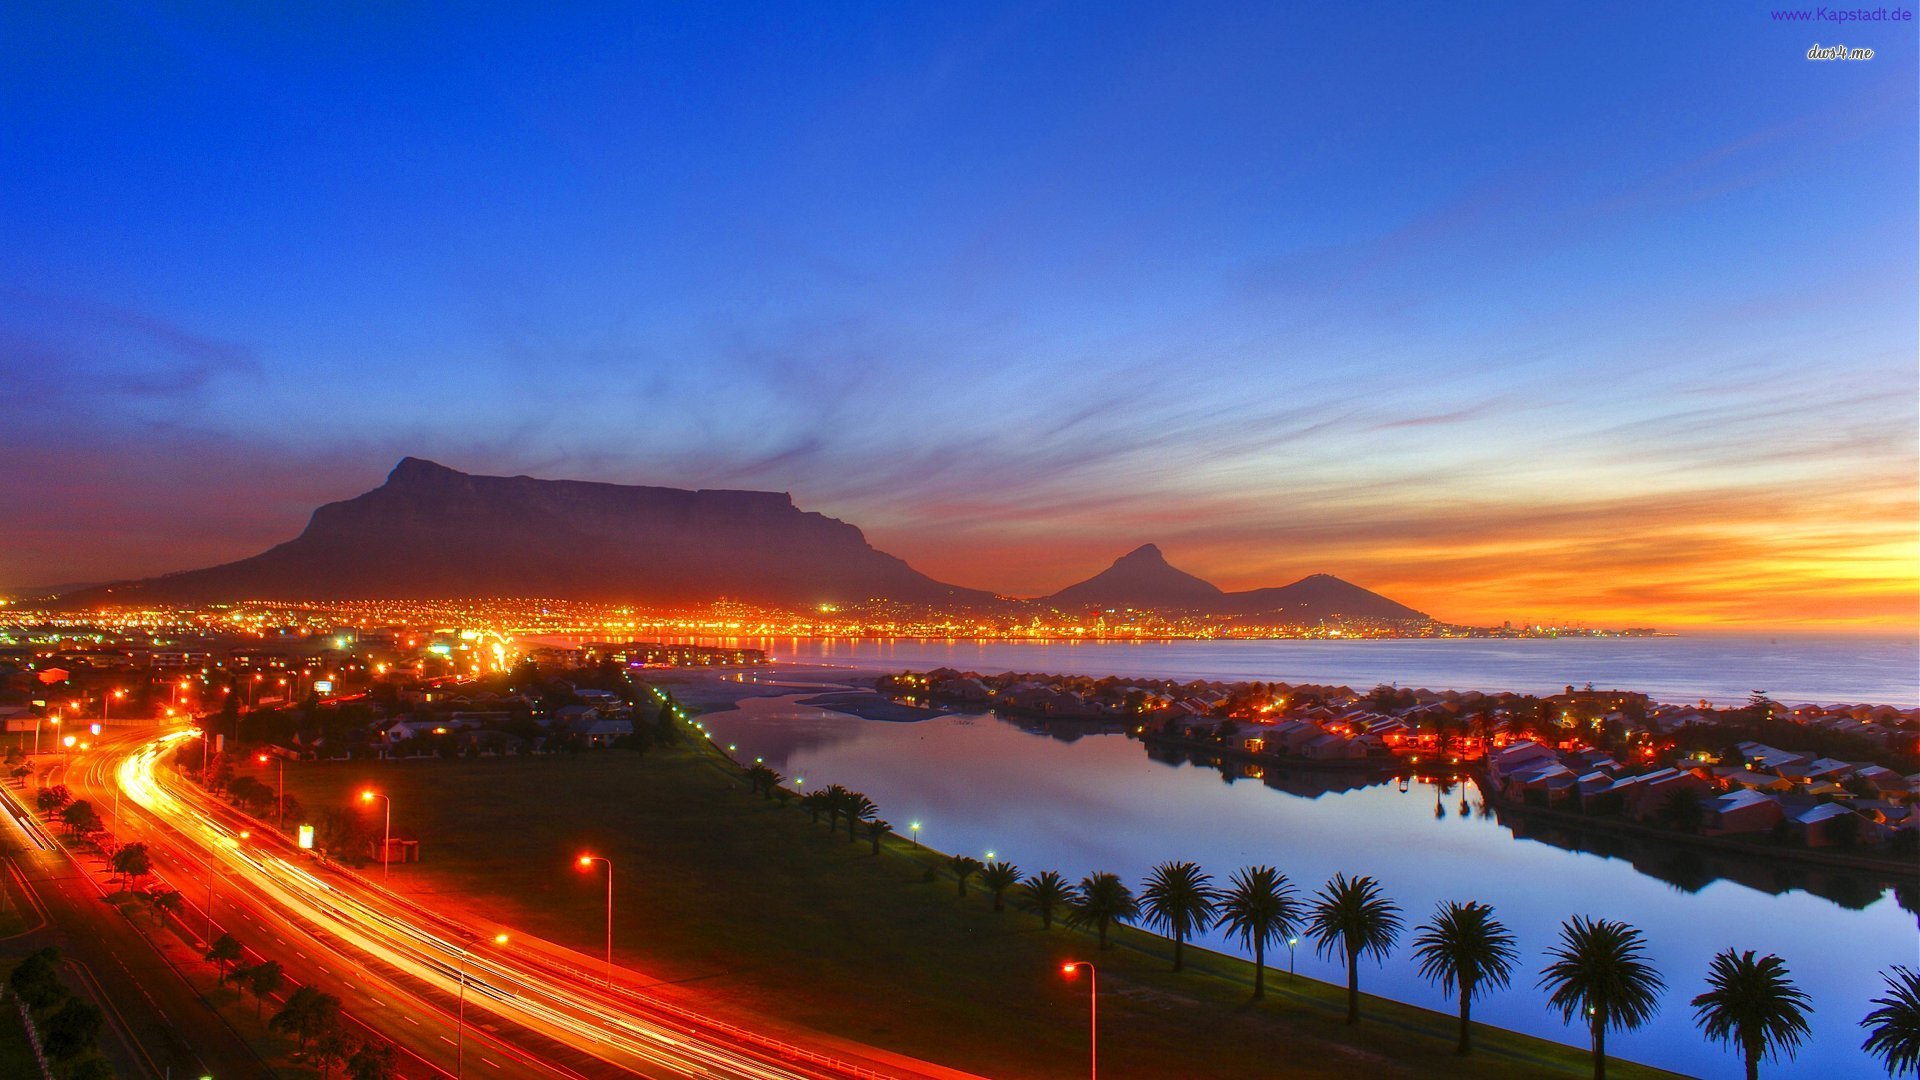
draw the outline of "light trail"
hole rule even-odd
[[[158,776],[157,767],[168,750],[195,733],[175,730],[138,745],[113,771],[125,797],[177,831],[223,867],[228,878],[355,951],[453,996],[465,981],[467,1003],[626,1069],[637,1065],[678,1075],[719,1080],[889,1080],[895,1076],[778,1041],[621,988],[597,988],[598,976],[540,954],[496,954],[473,951],[469,944],[485,936],[342,871],[323,877],[271,850],[269,843],[240,843],[240,831],[219,821],[239,815],[192,788],[174,791]]]

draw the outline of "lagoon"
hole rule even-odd
[[[1525,967],[1514,985],[1475,1007],[1484,1021],[1575,1044],[1585,1041],[1544,1010],[1534,977],[1562,919],[1576,913],[1624,920],[1644,930],[1669,987],[1652,1027],[1608,1039],[1619,1055],[1698,1075],[1738,1075],[1737,1057],[1699,1037],[1689,1006],[1712,954],[1728,946],[1779,953],[1814,1000],[1813,1037],[1793,1064],[1769,1066],[1769,1076],[1875,1076],[1856,1025],[1881,987],[1877,970],[1916,959],[1916,923],[1891,892],[1875,887],[1843,904],[1799,888],[1777,893],[1726,879],[1676,886],[1621,859],[1520,838],[1481,809],[1472,784],[1392,783],[1338,791],[1309,780],[1234,778],[1241,771],[1152,758],[1143,743],[1080,725],[1053,728],[978,715],[946,715],[911,723],[877,721],[804,704],[834,672],[782,664],[755,674],[760,683],[683,687],[688,699],[718,707],[704,719],[718,740],[812,785],[838,782],[869,794],[900,831],[919,820],[923,842],[945,851],[1011,859],[1026,870],[1057,869],[1073,878],[1105,869],[1137,883],[1154,863],[1169,859],[1194,860],[1222,880],[1245,864],[1273,863],[1309,892],[1337,872],[1374,874],[1416,925],[1443,899],[1491,902],[1518,937]],[[1387,965],[1362,967],[1362,988],[1446,1010],[1441,994],[1416,976],[1404,941]],[[953,654],[982,646],[942,644],[928,651],[857,657],[889,668],[954,666],[993,668]],[[1021,668],[1108,673],[1085,652],[1057,653]],[[1301,973],[1339,982],[1341,969],[1303,943],[1293,957]],[[736,709],[723,706],[742,690],[779,696],[745,698]],[[1205,677],[1253,678],[1255,673],[1215,669]]]

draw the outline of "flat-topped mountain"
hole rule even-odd
[[[1231,593],[1169,564],[1158,547],[1147,543],[1119,558],[1105,571],[1035,602],[1064,611],[1129,608],[1270,619],[1276,623],[1314,623],[1337,618],[1396,621],[1427,620],[1425,614],[1329,574],[1315,574],[1288,585]]]
[[[1217,607],[1225,594],[1216,586],[1170,565],[1155,544],[1145,544],[1120,557],[1107,569],[1093,577],[1056,592],[1040,601],[1059,609],[1127,607],[1161,609],[1210,609]]]
[[[468,474],[411,456],[401,461],[382,486],[352,499],[321,506],[300,535],[257,556],[224,565],[95,589],[65,599],[94,603],[191,602],[250,599],[426,599],[483,596],[512,596],[665,603],[702,602],[725,598],[790,607],[881,599],[962,607],[993,602],[993,594],[941,584],[869,545],[856,526],[795,507],[788,494],[737,490],[695,490]]]

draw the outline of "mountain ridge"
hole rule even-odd
[[[216,566],[93,587],[60,596],[61,605],[230,602],[245,600],[421,600],[505,596],[644,603],[701,603],[724,599],[791,607],[850,604],[880,599],[954,609],[995,610],[1034,605],[1070,610],[1133,608],[1234,617],[1275,616],[1302,623],[1337,617],[1423,621],[1424,614],[1328,574],[1314,574],[1286,586],[1231,592],[1171,565],[1155,544],[1138,545],[1095,576],[1029,602],[937,581],[870,544],[856,525],[797,507],[790,493],[731,489],[688,489],[468,473],[408,455],[373,490],[316,507],[302,533],[257,555]]]

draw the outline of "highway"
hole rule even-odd
[[[514,933],[512,928],[465,926],[380,887],[377,882],[336,866],[322,866],[315,856],[175,775],[163,762],[191,731],[176,730],[98,744],[75,769],[70,784],[106,815],[121,792],[126,821],[113,827],[148,844],[160,873],[194,908],[186,921],[207,920],[206,902],[213,897],[213,933],[227,932],[285,966],[294,982],[311,981],[342,998],[349,1017],[395,1042],[404,1053],[403,1075],[570,1078],[629,1075],[754,1080],[848,1080],[955,1075],[946,1069],[902,1067],[900,1060],[852,1060],[795,1046],[652,997],[630,985],[631,976],[616,969],[610,985],[602,965],[559,946]],[[505,948],[493,943],[500,931],[510,935]],[[464,996],[465,1024],[455,1020]]]

